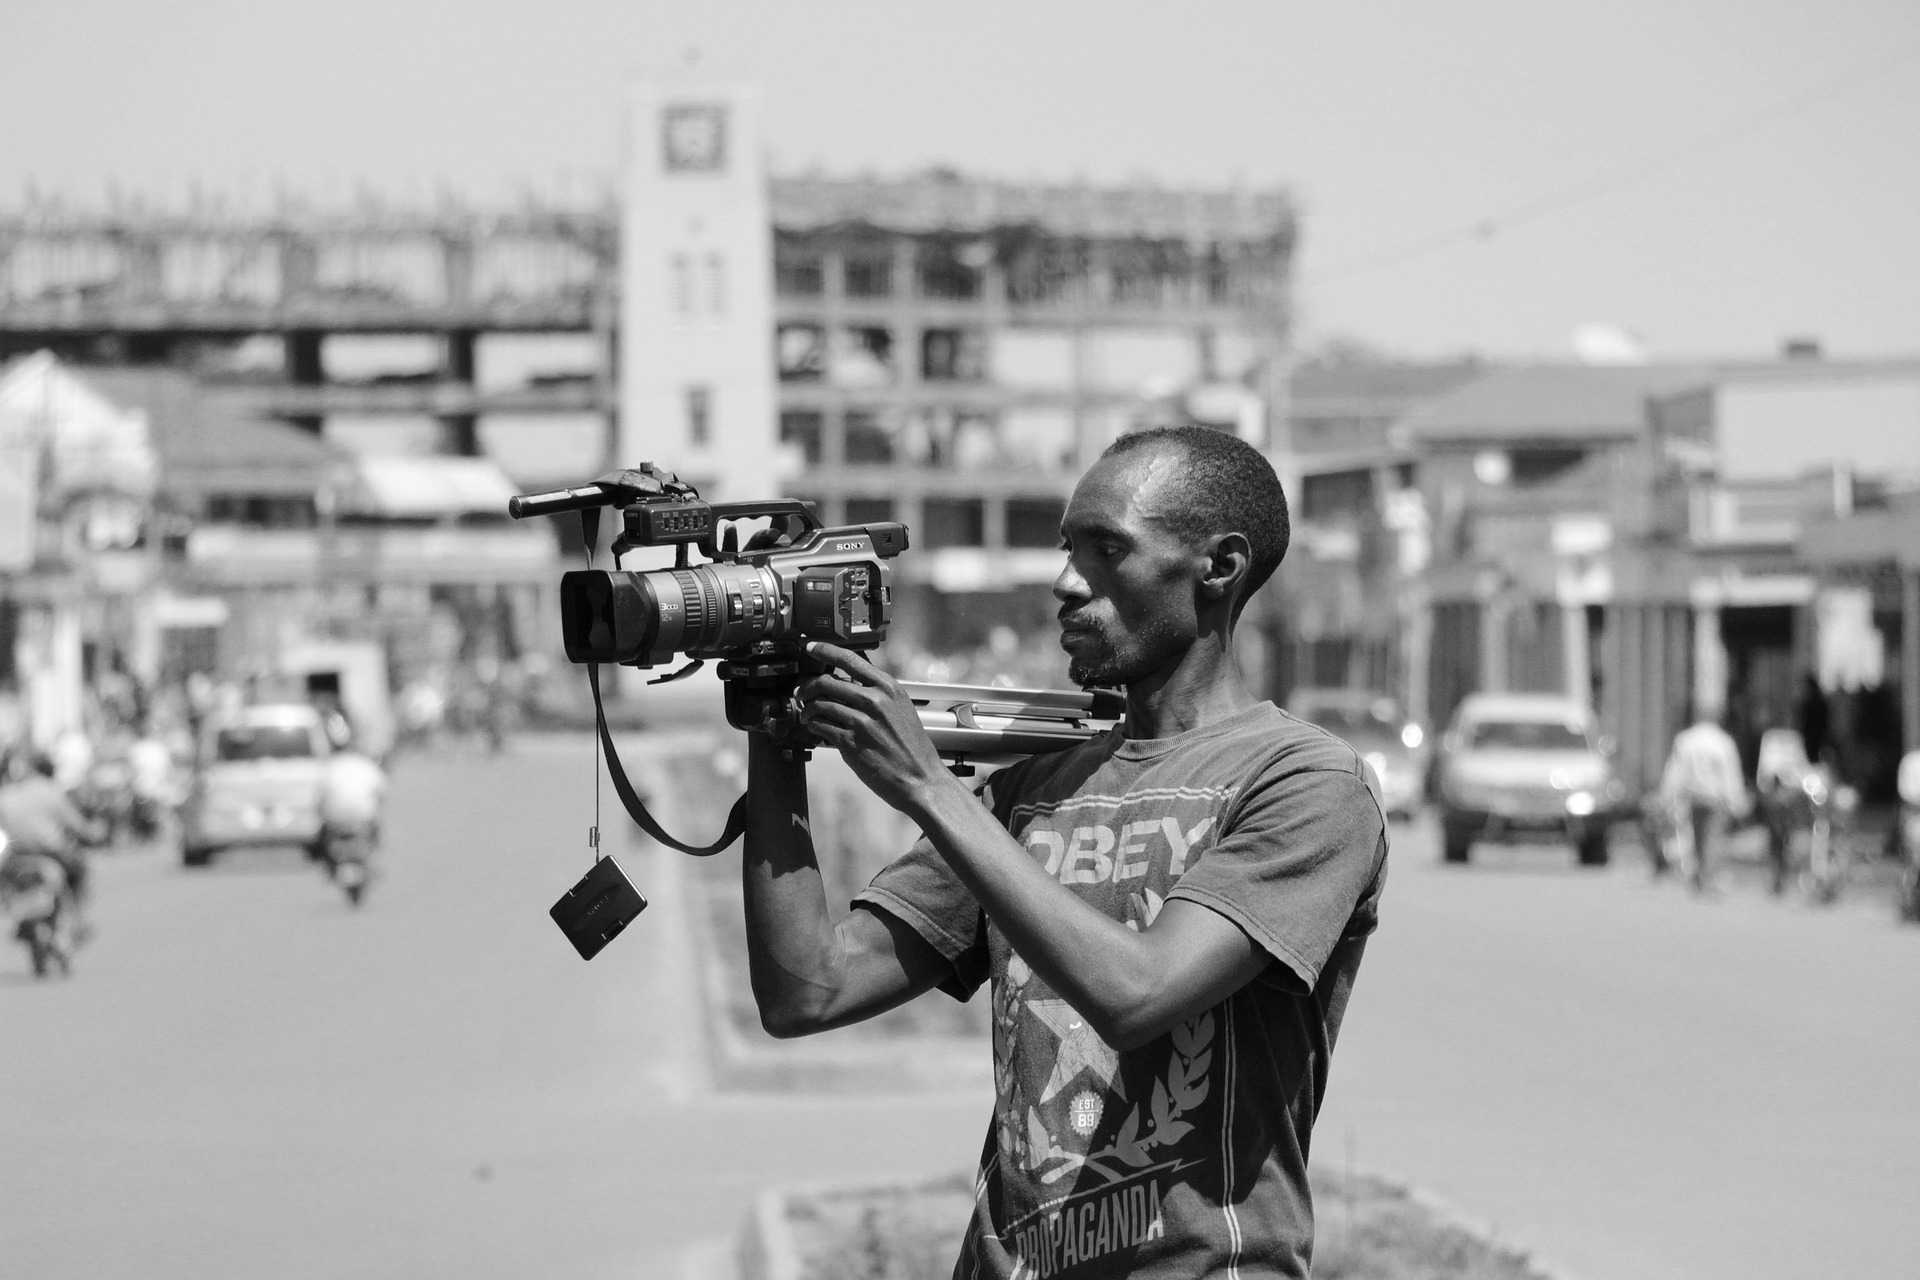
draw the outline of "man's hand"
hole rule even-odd
[[[801,723],[826,746],[837,749],[862,783],[896,810],[914,817],[929,788],[954,781],[919,718],[919,714],[897,681],[856,652],[822,642],[811,642],[805,647],[808,655],[830,668],[827,674],[804,681],[798,689]]]

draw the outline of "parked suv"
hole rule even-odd
[[[220,849],[239,846],[300,845],[313,855],[319,848],[321,833],[321,797],[331,749],[320,710],[304,703],[250,705],[208,725],[199,744],[192,784],[181,814],[183,866],[203,866]]]
[[[1629,810],[1629,797],[1614,768],[1610,747],[1598,732],[1591,711],[1577,700],[1553,694],[1471,694],[1460,704],[1439,744],[1435,772],[1437,808],[1445,862],[1466,863],[1475,842],[1534,843],[1565,841],[1573,845],[1581,865],[1602,866],[1609,860],[1609,829]]]

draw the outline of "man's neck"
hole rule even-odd
[[[1220,655],[1197,661],[1198,653],[1189,653],[1189,658],[1163,676],[1151,677],[1128,687],[1125,732],[1132,739],[1162,739],[1202,727],[1245,711],[1259,701],[1247,687],[1240,670],[1230,655]]]

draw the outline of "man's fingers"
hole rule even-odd
[[[835,748],[847,746],[851,743],[863,721],[858,713],[843,705],[825,700],[804,703],[801,710],[800,723]]]
[[[828,667],[864,684],[877,684],[881,673],[861,654],[827,642],[813,641],[806,645],[806,653]]]

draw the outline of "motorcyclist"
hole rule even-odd
[[[127,752],[135,803],[135,829],[142,839],[151,839],[159,833],[164,816],[175,807],[175,764],[172,751],[150,722],[143,725],[139,734],[129,746]]]
[[[359,840],[369,852],[378,845],[387,780],[385,770],[375,761],[349,743],[328,758],[321,794],[322,840],[329,872],[334,870],[332,852],[335,841],[351,838]]]
[[[0,827],[9,834],[9,854],[39,853],[56,861],[65,872],[75,923],[75,939],[83,941],[93,933],[89,916],[90,888],[87,846],[101,837],[99,826],[82,815],[56,778],[57,767],[52,757],[37,751],[29,757],[24,775],[0,781]]]

